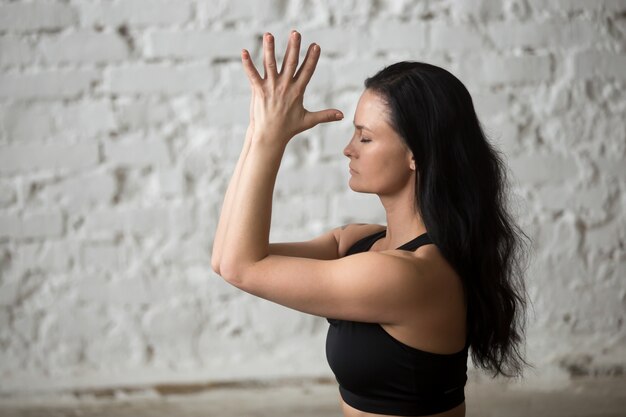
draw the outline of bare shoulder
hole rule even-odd
[[[363,238],[386,229],[386,225],[359,223],[350,223],[352,224],[347,224],[340,227],[338,233],[337,238],[339,250],[339,258],[343,257],[351,246],[358,241]]]

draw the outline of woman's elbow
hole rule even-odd
[[[232,282],[237,272],[236,269],[231,266],[232,262],[228,263],[224,262],[222,258],[213,257],[211,260],[211,267],[214,272],[228,282]]]
[[[234,286],[239,287],[241,282],[242,273],[242,269],[237,263],[229,262],[225,262],[212,262],[213,271],[219,275],[225,280]]]
[[[211,267],[212,269],[216,274],[221,276],[222,274],[221,275],[220,261],[215,257],[211,259]]]

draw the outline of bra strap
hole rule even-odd
[[[386,232],[386,230],[381,231],[365,237],[359,240],[350,247],[346,253],[346,256],[361,252],[364,252],[370,249],[374,242],[384,236]]]
[[[431,244],[433,243],[431,239],[428,235],[427,233],[423,233],[423,234],[406,243],[398,248],[397,249],[401,250],[414,251],[421,246],[427,244]]]

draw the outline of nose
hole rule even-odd
[[[354,155],[354,151],[352,147],[352,140],[350,140],[343,150],[343,154],[347,157],[350,158]]]

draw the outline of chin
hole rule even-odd
[[[352,191],[360,193],[372,193],[372,191],[364,189],[360,187],[353,185],[351,181],[350,181],[348,185]]]
[[[353,179],[351,177],[348,182],[348,185],[351,190],[356,192],[360,192],[360,190],[359,190],[357,185],[356,187],[353,183]]]

